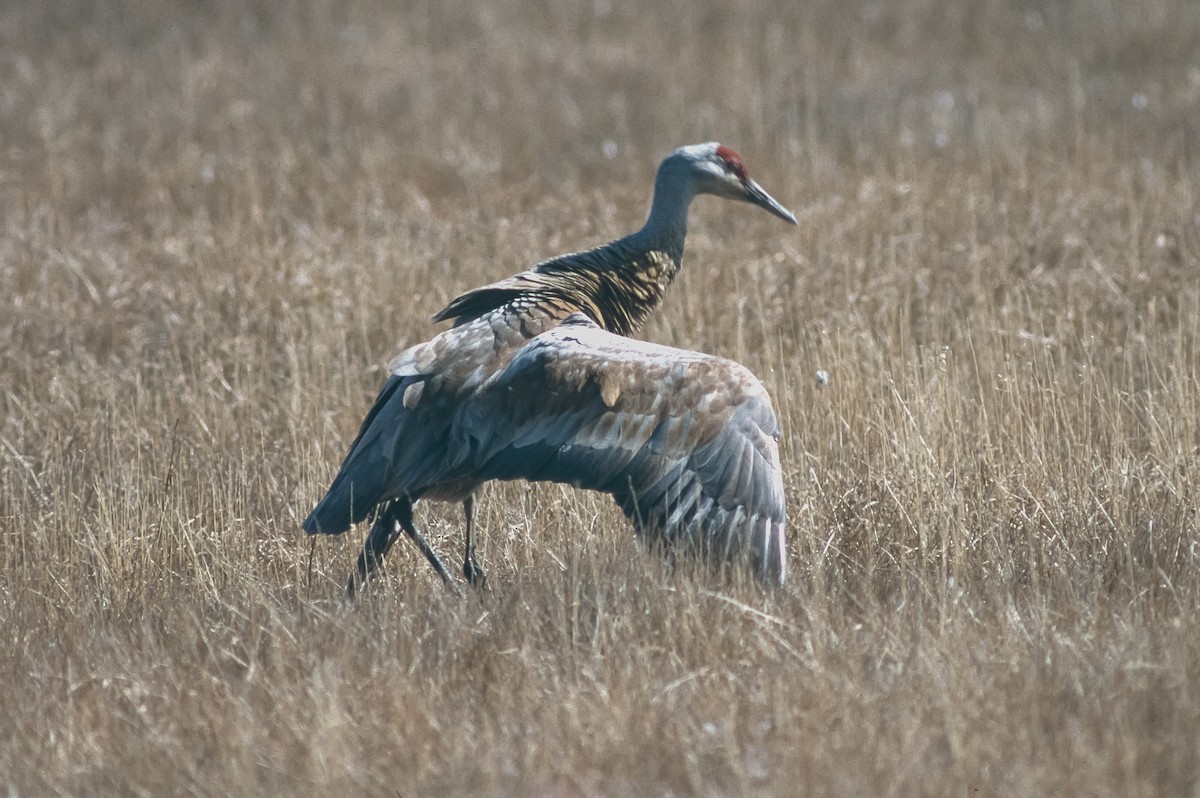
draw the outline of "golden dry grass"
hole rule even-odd
[[[1200,776],[1200,382],[1200,113],[1200,6],[1187,0],[1028,2],[607,3],[155,2],[78,1],[0,7],[0,715],[0,781],[11,794],[236,794],[1159,795],[1195,794]],[[620,236],[641,222],[656,161],[676,145],[716,138],[740,149],[754,175],[801,218],[796,230],[746,206],[698,200],[683,274],[645,337],[741,359],[767,382],[781,415],[792,543],[789,585],[770,594],[702,572],[665,574],[605,499],[555,487],[491,486],[480,514],[490,593],[457,601],[408,546],[391,556],[388,579],[352,609],[339,596],[362,533],[307,541],[297,525],[326,485],[397,347],[431,335],[430,315],[452,296],[548,256]],[[459,509],[423,504],[419,517],[447,554],[458,552]]]

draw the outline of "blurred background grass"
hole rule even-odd
[[[1200,733],[1197,543],[1200,6],[1189,2],[610,3],[132,2],[5,4],[0,9],[0,541],[0,704],[7,719],[0,778],[14,793],[89,793],[712,794],[1188,794],[1196,790]],[[360,538],[304,540],[296,528],[334,471],[394,352],[434,332],[428,317],[454,295],[553,255],[607,241],[642,223],[657,161],[677,145],[716,138],[739,150],[755,178],[798,213],[798,230],[739,205],[697,200],[683,273],[644,337],[740,359],[765,379],[783,419],[792,548],[790,585],[770,595],[693,572],[665,576],[607,500],[557,487],[492,486],[480,519],[492,592],[460,603],[434,582],[418,555],[398,550],[387,582],[351,611],[338,598]],[[431,504],[419,516],[446,552],[461,535],[458,509]]]

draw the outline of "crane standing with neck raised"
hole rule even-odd
[[[678,148],[659,166],[650,215],[641,230],[603,246],[545,261],[522,273],[461,295],[434,317],[455,326],[399,354],[389,366],[390,374],[327,493],[302,525],[309,533],[339,534],[373,513],[375,519],[347,588],[350,594],[369,577],[402,531],[410,536],[447,584],[454,584],[444,564],[413,523],[413,504],[421,498],[464,502],[467,526],[463,573],[473,585],[483,581],[474,546],[474,492],[491,478],[567,483],[611,493],[643,538],[721,559],[744,558],[761,579],[783,581],[786,517],[777,447],[778,423],[765,390],[749,371],[728,360],[627,339],[659,304],[681,266],[690,202],[701,193],[748,201],[795,225],[795,217],[749,178],[739,156],[727,147],[711,142]]]

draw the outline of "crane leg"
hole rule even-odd
[[[475,588],[482,588],[486,582],[486,574],[477,561],[474,533],[475,505],[473,493],[464,500],[463,504],[466,521],[466,539],[463,566],[463,573],[468,583]]]
[[[349,578],[346,589],[347,597],[352,599],[357,592],[364,588],[368,580],[379,565],[398,537],[397,522],[390,507],[384,509],[374,521],[370,529],[362,550],[357,560],[356,569]]]
[[[356,592],[363,588],[399,536],[399,529],[403,530],[414,542],[442,579],[461,597],[461,592],[438,554],[413,524],[412,503],[402,498],[391,502],[379,515],[372,526],[358,559],[356,570],[349,578],[346,591],[349,598],[353,598]]]

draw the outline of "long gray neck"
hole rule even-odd
[[[672,253],[677,259],[681,258],[687,230],[687,219],[690,203],[695,195],[694,182],[688,178],[686,164],[672,157],[664,161],[657,172],[651,209],[644,227],[635,234],[647,248],[656,248]]]

